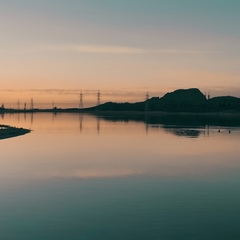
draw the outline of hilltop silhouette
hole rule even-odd
[[[132,103],[120,103],[108,102],[96,107],[90,108],[88,110],[113,111],[151,111],[174,112],[210,112],[240,111],[240,98],[229,96],[216,97],[209,99],[197,88],[192,88],[188,89],[179,89],[169,93],[166,93],[162,98],[156,97],[152,98],[142,102]]]
[[[172,112],[181,111],[203,111],[206,103],[206,97],[202,94],[200,90],[195,88],[191,88],[193,89],[180,89],[166,94],[161,98],[157,99],[159,100],[157,101],[154,100],[149,102],[149,110],[167,111],[174,111]]]

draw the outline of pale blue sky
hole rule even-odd
[[[127,0],[118,1],[112,0],[11,0],[6,1],[0,0],[0,63],[1,69],[0,80],[2,84],[2,89],[84,89],[88,90],[101,89],[107,93],[118,90],[123,92],[127,89],[141,93],[146,90],[160,95],[165,91],[177,88],[197,87],[204,91],[212,91],[214,95],[223,94],[240,95],[240,13],[240,0],[232,0]]]

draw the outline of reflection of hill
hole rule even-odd
[[[186,128],[188,127],[175,126],[161,125],[153,125],[150,127],[154,128],[158,128],[165,129],[163,130],[167,133],[170,133],[177,136],[182,137],[196,138],[200,136],[200,135],[203,130],[190,127]]]
[[[137,122],[142,122],[146,124],[146,129],[152,128],[156,128],[163,129],[165,132],[173,134],[180,137],[197,138],[209,128],[209,126],[222,127],[240,127],[240,115],[232,114],[194,114],[188,113],[190,114],[162,113],[161,115],[133,114],[129,114],[123,115],[118,114],[112,115],[113,114],[108,115],[106,114],[102,115],[99,113],[97,118],[101,118],[107,121],[118,122],[128,122],[132,121]]]
[[[159,124],[168,126],[189,127],[189,126],[194,127],[205,127],[206,125],[215,126],[223,126],[236,127],[240,127],[240,115],[230,114],[184,114],[164,113],[156,115],[140,114],[133,114],[135,113],[129,114],[129,113],[125,115],[121,113],[121,114],[105,114],[103,115],[99,113],[98,117],[102,118],[108,121],[122,121],[126,122],[131,121],[143,122],[146,124]]]
[[[29,133],[31,131],[28,129],[18,128],[9,126],[7,125],[0,125],[0,137],[1,141],[3,139],[12,138],[10,137],[15,137]]]
[[[177,128],[168,128],[164,127],[164,130],[167,132],[169,132],[177,136],[184,137],[196,138],[200,136],[201,133],[200,130],[193,129]]]

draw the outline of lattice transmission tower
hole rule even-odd
[[[33,110],[34,108],[33,98],[31,98],[30,105],[30,110]]]
[[[145,111],[148,111],[149,109],[148,103],[149,97],[149,93],[147,91],[146,96],[145,107]]]
[[[17,106],[18,111],[20,108],[20,101],[18,99]]]
[[[98,107],[101,103],[101,94],[99,90],[98,89],[97,96],[97,105]]]
[[[83,95],[82,90],[79,95],[79,109],[83,109],[84,108],[83,101]]]
[[[209,91],[207,98],[209,101],[210,97],[210,93]]]

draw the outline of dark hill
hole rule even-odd
[[[240,111],[240,98],[235,97],[231,96],[221,96],[219,97],[215,97],[208,100],[208,107],[210,111]]]
[[[181,89],[165,94],[159,101],[159,110],[166,111],[172,111],[176,112],[181,111],[188,111],[186,112],[193,111],[195,112],[204,111],[206,103],[206,98],[202,92],[199,89],[193,88],[189,89]]]
[[[196,88],[192,88],[190,89],[180,89],[166,94],[161,98],[161,102],[172,103],[178,102],[183,103],[190,104],[188,103],[199,104],[205,103],[206,99],[206,98],[200,90]]]
[[[145,102],[130,103],[126,102],[127,103],[120,103],[108,102],[103,104],[98,107],[95,107],[102,111],[144,111]]]
[[[157,97],[152,98],[147,101],[134,103],[118,103],[108,102],[97,107],[92,108],[94,109],[98,109],[102,111],[145,111],[146,109],[149,111],[166,111],[170,112],[189,111],[187,112],[194,111],[204,111],[206,103],[206,99],[204,95],[200,91],[199,89],[193,88],[191,89],[182,89],[174,91],[175,92],[168,93],[161,98]]]
[[[232,111],[240,111],[240,99],[235,97],[228,96],[224,97],[217,97],[207,100],[205,96],[199,89],[195,88],[189,89],[181,89],[165,94],[162,98],[154,97],[146,101],[134,103],[120,103],[108,102],[97,107],[94,107],[88,110],[112,111],[152,111],[175,112],[209,112]]]

